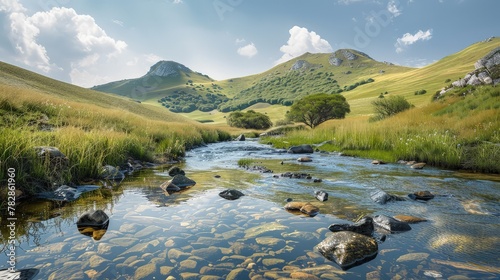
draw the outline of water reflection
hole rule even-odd
[[[171,275],[178,279],[188,275],[199,278],[204,275],[223,280],[230,274],[246,279],[252,276],[270,279],[297,277],[301,273],[323,279],[382,278],[408,278],[419,279],[438,274],[445,278],[464,276],[471,278],[494,278],[500,275],[497,266],[500,245],[498,217],[492,214],[500,213],[500,183],[492,180],[476,180],[457,175],[453,172],[429,168],[417,171],[395,164],[373,166],[369,160],[313,153],[311,163],[296,163],[296,156],[277,152],[269,147],[254,143],[237,142],[217,144],[188,152],[188,159],[182,166],[187,176],[197,182],[196,186],[171,194],[163,192],[159,186],[169,177],[165,172],[168,167],[137,172],[134,178],[126,178],[120,187],[85,196],[74,202],[63,204],[32,203],[19,206],[19,251],[18,268],[40,268],[39,279],[154,279],[163,279]],[[314,250],[315,246],[331,234],[328,225],[351,223],[366,215],[381,215],[394,216],[402,214],[423,217],[429,222],[412,225],[412,231],[387,236],[387,240],[381,244],[375,259],[345,271]],[[75,224],[83,214],[101,208],[112,220],[94,240],[82,235],[97,232],[86,229],[81,232]],[[428,190],[437,196],[426,202],[407,200],[380,205],[373,202],[368,195],[376,189],[402,196],[421,190]],[[319,208],[319,213],[313,217],[291,214],[283,208],[289,198],[295,201],[310,202]],[[237,167],[237,160],[243,157],[259,158],[259,163],[275,172],[267,174],[246,171]],[[322,182],[315,183],[306,179],[276,178],[272,175],[288,172],[309,172],[313,178],[321,178]],[[218,195],[226,189],[238,190],[246,195],[236,200],[226,200]],[[319,189],[329,193],[328,201],[317,201],[315,194]],[[0,269],[5,267],[5,254],[0,254]]]

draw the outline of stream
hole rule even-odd
[[[128,177],[118,187],[86,194],[74,202],[64,204],[43,200],[32,200],[16,206],[16,269],[33,269],[34,279],[270,279],[307,277],[314,279],[500,279],[500,176],[459,172],[428,167],[418,170],[396,163],[373,165],[369,159],[347,157],[334,153],[317,153],[306,155],[312,158],[312,162],[296,162],[299,155],[286,153],[255,141],[234,141],[207,145],[188,152],[184,162],[177,164],[198,184],[180,192],[167,194],[158,186],[171,178],[168,174],[169,165],[139,171]],[[385,241],[378,244],[378,253],[375,258],[346,270],[321,255],[314,247],[332,233],[327,227],[334,223],[352,223],[364,216],[380,215],[394,216],[402,214],[424,218],[428,221],[411,225],[411,231],[387,235]],[[102,209],[110,218],[108,229],[90,236],[79,232],[76,222],[81,215],[94,209]],[[319,214],[312,217],[285,210],[284,205],[290,200],[311,203],[319,208]],[[2,218],[0,269],[9,268],[7,221]],[[408,198],[404,200],[379,204],[371,200],[370,194],[377,190]],[[237,161],[243,158],[253,159],[255,164],[271,169],[274,173],[263,173],[238,167]],[[410,200],[408,194],[426,190],[437,195],[429,201]],[[246,195],[236,200],[226,200],[218,194],[227,189],[239,190]],[[309,173],[313,179],[279,177],[284,172]],[[319,190],[327,192],[330,198],[323,202],[315,199],[314,192]]]

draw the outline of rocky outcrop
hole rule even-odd
[[[148,75],[152,75],[162,77],[175,76],[179,76],[181,71],[184,72],[188,73],[192,72],[189,68],[183,65],[173,61],[160,61],[152,66],[147,74]]]
[[[303,145],[295,146],[291,147],[288,149],[288,153],[299,154],[309,153],[313,153],[314,151],[312,146],[307,144],[305,144]]]
[[[330,64],[336,66],[340,66],[342,64],[343,60],[339,58],[334,56],[333,54],[331,57],[330,55],[329,62]]]
[[[474,64],[475,70],[465,75],[465,77],[456,81],[452,82],[452,87],[443,89],[440,91],[440,95],[445,93],[454,87],[464,87],[468,85],[479,85],[483,84],[487,85],[500,83],[500,47],[497,47],[488,53],[487,55],[480,59]]]
[[[347,231],[341,231],[339,232],[335,232],[317,245],[316,248],[325,258],[335,262],[344,269],[346,269],[365,262],[374,258],[378,251],[378,245],[375,239],[358,233]]]
[[[290,70],[294,71],[298,70],[302,70],[317,69],[322,67],[322,65],[316,64],[312,64],[305,60],[297,60],[292,66],[290,69]]]

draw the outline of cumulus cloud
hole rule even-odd
[[[56,7],[44,12],[38,12],[30,16],[26,14],[27,10],[16,0],[0,0],[0,14],[4,19],[3,24],[6,31],[5,38],[2,42],[2,48],[8,53],[13,60],[25,65],[29,68],[62,80],[80,84],[77,80],[81,81],[86,79],[78,78],[78,74],[88,77],[90,68],[100,63],[108,62],[112,58],[121,53],[127,48],[127,44],[123,41],[112,38],[96,23],[93,17],[79,14],[73,9]]]
[[[414,34],[406,33],[400,38],[398,38],[396,44],[395,42],[396,52],[399,53],[403,52],[405,47],[409,46],[419,41],[426,41],[431,39],[432,37],[432,29],[428,29],[430,30],[424,31],[420,30]]]
[[[289,30],[290,36],[287,42],[287,44],[282,46],[280,50],[283,54],[281,58],[275,62],[276,64],[280,64],[303,54],[306,52],[316,53],[320,53],[331,52],[332,48],[328,41],[322,38],[317,34],[313,30],[309,32],[307,28],[297,27],[299,26],[294,26]]]
[[[258,53],[258,51],[253,42],[242,47],[238,48],[237,53],[242,56],[246,56],[246,57],[250,58],[254,56]]]

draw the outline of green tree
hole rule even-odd
[[[373,120],[380,120],[406,110],[413,106],[402,96],[390,96],[392,97],[378,99],[373,101],[372,104],[374,107],[376,115]]]
[[[237,111],[230,113],[227,118],[227,122],[229,126],[250,129],[248,128],[257,129],[267,129],[272,127],[272,123],[269,117],[264,114],[259,113],[252,110],[245,112]]]
[[[337,94],[316,94],[307,96],[293,104],[286,116],[289,120],[293,121],[302,122],[312,128],[330,119],[339,119],[344,118],[346,114],[350,112],[350,107],[344,96]]]

